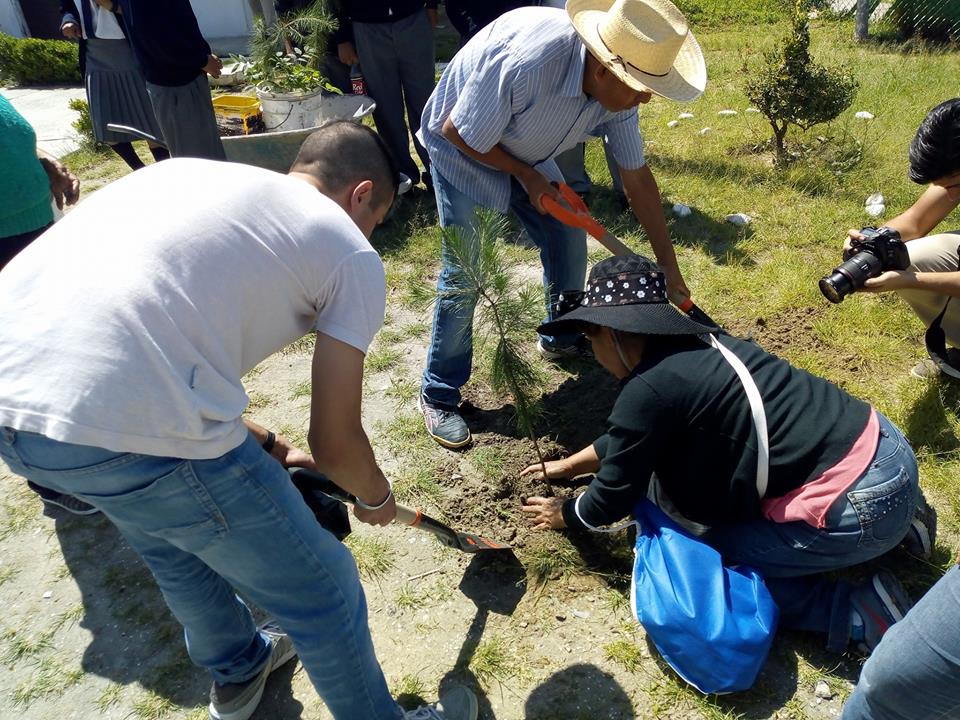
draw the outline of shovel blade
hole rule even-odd
[[[412,527],[416,527],[434,534],[446,546],[471,554],[484,551],[505,550],[511,550],[509,546],[472,533],[460,532],[416,510],[416,518],[405,523]]]
[[[458,548],[465,553],[475,553],[483,551],[511,551],[510,546],[471,533],[457,532]]]

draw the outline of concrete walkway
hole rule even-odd
[[[0,92],[33,127],[36,133],[39,148],[55,156],[59,157],[79,148],[80,140],[72,125],[79,115],[68,107],[69,101],[75,98],[85,99],[85,90],[81,87],[46,87],[44,88],[0,88]]]

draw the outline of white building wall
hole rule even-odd
[[[252,28],[252,14],[248,0],[190,0],[202,34],[208,39],[213,38],[231,38],[249,35]],[[9,0],[0,0],[1,4]]]
[[[18,0],[0,0],[0,32],[17,37],[25,37],[26,33],[26,26]]]

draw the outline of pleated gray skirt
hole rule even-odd
[[[144,79],[138,67],[134,53],[126,40],[112,40],[92,38],[86,41],[86,91],[94,133],[97,140],[106,143],[128,142],[136,138],[129,135],[109,131],[106,126],[109,122],[133,127],[147,132],[162,139],[162,133],[155,117]]]

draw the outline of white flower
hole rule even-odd
[[[641,277],[640,280],[640,284],[642,285],[646,285],[647,283],[647,278],[643,277]]]
[[[734,213],[726,217],[727,221],[737,226],[743,226],[748,225],[752,222],[752,218],[748,215],[744,213]]]
[[[645,291],[639,291],[638,293],[638,297],[640,298],[644,298],[646,295]]]
[[[667,127],[670,128],[674,128],[678,126],[680,124],[678,120],[672,120],[667,123]]]
[[[612,288],[614,287],[614,283],[613,282],[608,280],[606,284],[607,288]]]
[[[875,116],[871,113],[867,111],[859,111],[855,113],[855,118],[863,120],[872,120]]]
[[[682,120],[683,119],[691,119],[695,116],[691,113],[687,112],[683,112],[678,115],[678,118]]]
[[[707,134],[711,132],[713,130],[709,127],[705,127],[698,132],[702,136]]]
[[[608,294],[604,297],[604,301],[607,302],[611,302],[612,300],[612,296]]]
[[[628,282],[624,282],[623,284],[623,288],[626,289],[630,288],[629,287],[629,283]]]
[[[718,112],[718,115],[726,117],[738,115],[737,111],[730,109],[725,109]]]
[[[677,203],[673,205],[672,210],[675,216],[683,218],[689,216],[692,212],[691,207],[681,203]]]
[[[753,107],[748,107],[745,112],[747,113],[756,114],[762,112],[758,109]]]

